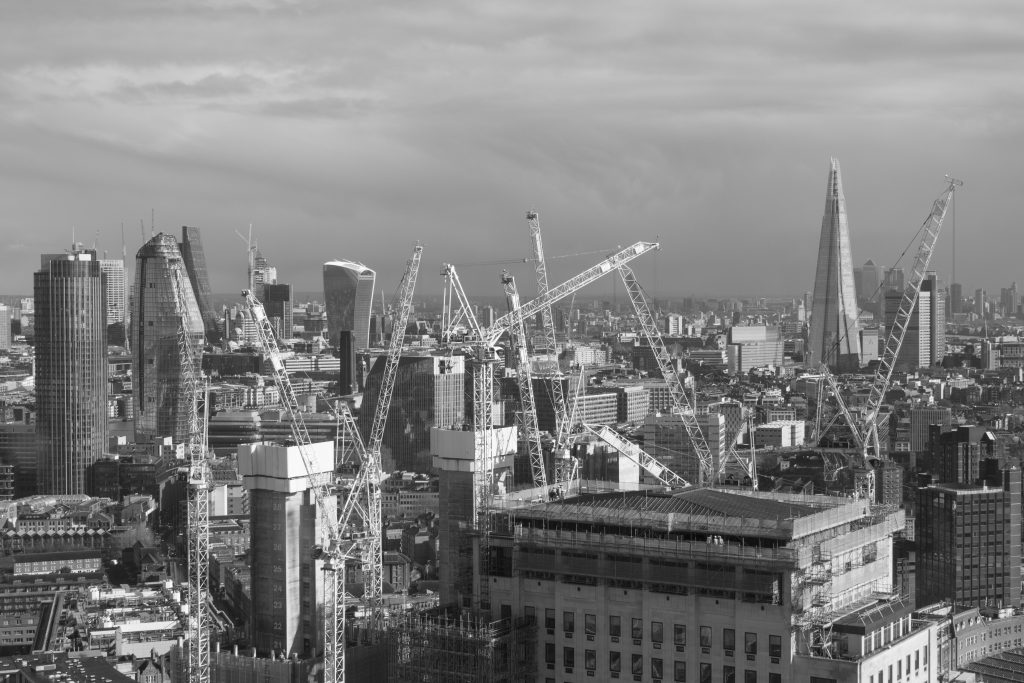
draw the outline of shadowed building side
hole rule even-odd
[[[205,335],[208,343],[217,343],[221,341],[222,337],[219,318],[212,305],[210,284],[204,251],[200,236],[200,228],[182,226],[182,241],[179,246],[181,254],[204,326]]]
[[[838,370],[857,369],[860,364],[860,341],[857,300],[848,224],[839,163],[833,157],[828,177],[825,209],[822,223],[811,313],[808,358],[809,363],[816,365],[822,362]]]

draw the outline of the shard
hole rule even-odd
[[[825,208],[822,223],[811,313],[810,328],[806,360],[812,367],[824,363],[833,369],[841,371],[856,370],[860,364],[860,340],[855,282],[847,216],[839,163],[832,157],[828,177]]]

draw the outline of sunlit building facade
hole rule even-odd
[[[349,330],[353,332],[355,349],[371,347],[370,324],[375,283],[375,271],[357,262],[338,260],[326,262],[323,267],[324,289],[329,337],[332,344],[337,345],[340,331]]]

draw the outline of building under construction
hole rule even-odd
[[[515,683],[534,680],[536,669],[536,625],[534,620],[520,616],[514,618],[510,616],[493,621],[472,617],[466,611],[438,611],[409,615],[391,626],[388,635],[389,680],[396,682],[415,681],[423,683]]]

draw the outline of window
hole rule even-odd
[[[664,677],[663,662],[662,658],[651,658],[651,674],[652,678],[657,679],[661,679]]]
[[[545,629],[553,631],[555,628],[555,612],[554,608],[545,608]]]
[[[596,635],[596,615],[592,614],[585,614],[585,631],[586,635]]]
[[[700,683],[712,683],[712,665],[709,663],[700,663],[699,668],[699,673]]]
[[[575,614],[573,611],[564,611],[563,614],[563,628],[564,632],[569,633],[573,633],[575,629],[575,622],[574,618]]]
[[[723,631],[723,649],[729,651],[735,651],[735,630],[730,628],[725,628]]]
[[[782,683],[781,674],[774,672],[769,673],[768,683]]]
[[[596,669],[596,660],[597,658],[595,650],[591,650],[587,649],[589,650],[585,650],[585,669],[592,671]]]
[[[902,678],[902,660],[898,660],[897,663],[897,678]]]
[[[614,651],[609,651],[609,668],[611,672],[616,673],[621,672],[621,657],[620,652]]]
[[[563,663],[564,667],[569,668],[573,668],[575,665],[575,659],[574,648],[570,646],[564,646],[563,649]]]
[[[536,611],[534,606],[528,605],[524,607],[524,616],[528,623],[536,623]]]
[[[555,663],[555,647],[554,643],[545,643],[545,662],[548,664],[553,666]]]
[[[707,626],[700,626],[700,646],[703,648],[710,648],[712,645],[712,628]]]
[[[631,654],[631,671],[634,676],[643,676],[643,654]]]
[[[744,683],[757,683],[757,671],[755,670],[746,669],[744,672]]]
[[[731,665],[723,665],[722,679],[723,683],[735,683],[735,667]]]
[[[773,658],[781,658],[782,654],[782,647],[781,636],[777,635],[769,635],[769,656]]]
[[[609,632],[610,636],[618,638],[621,634],[621,618],[617,615],[609,615]]]
[[[686,683],[686,662],[684,661],[675,660],[673,666],[673,680],[677,683]]]
[[[686,626],[682,624],[674,624],[673,633],[674,631],[674,644],[677,646],[686,646]]]
[[[643,622],[642,618],[633,618],[632,621],[631,636],[634,640],[638,640],[642,639],[643,627]]]
[[[916,673],[919,670],[920,664],[920,650],[916,650],[914,654],[914,667]]]
[[[655,643],[659,643],[659,644],[663,642],[663,622],[657,621],[651,621],[651,640]]]
[[[757,633],[745,632],[745,653],[748,655],[757,655]]]

